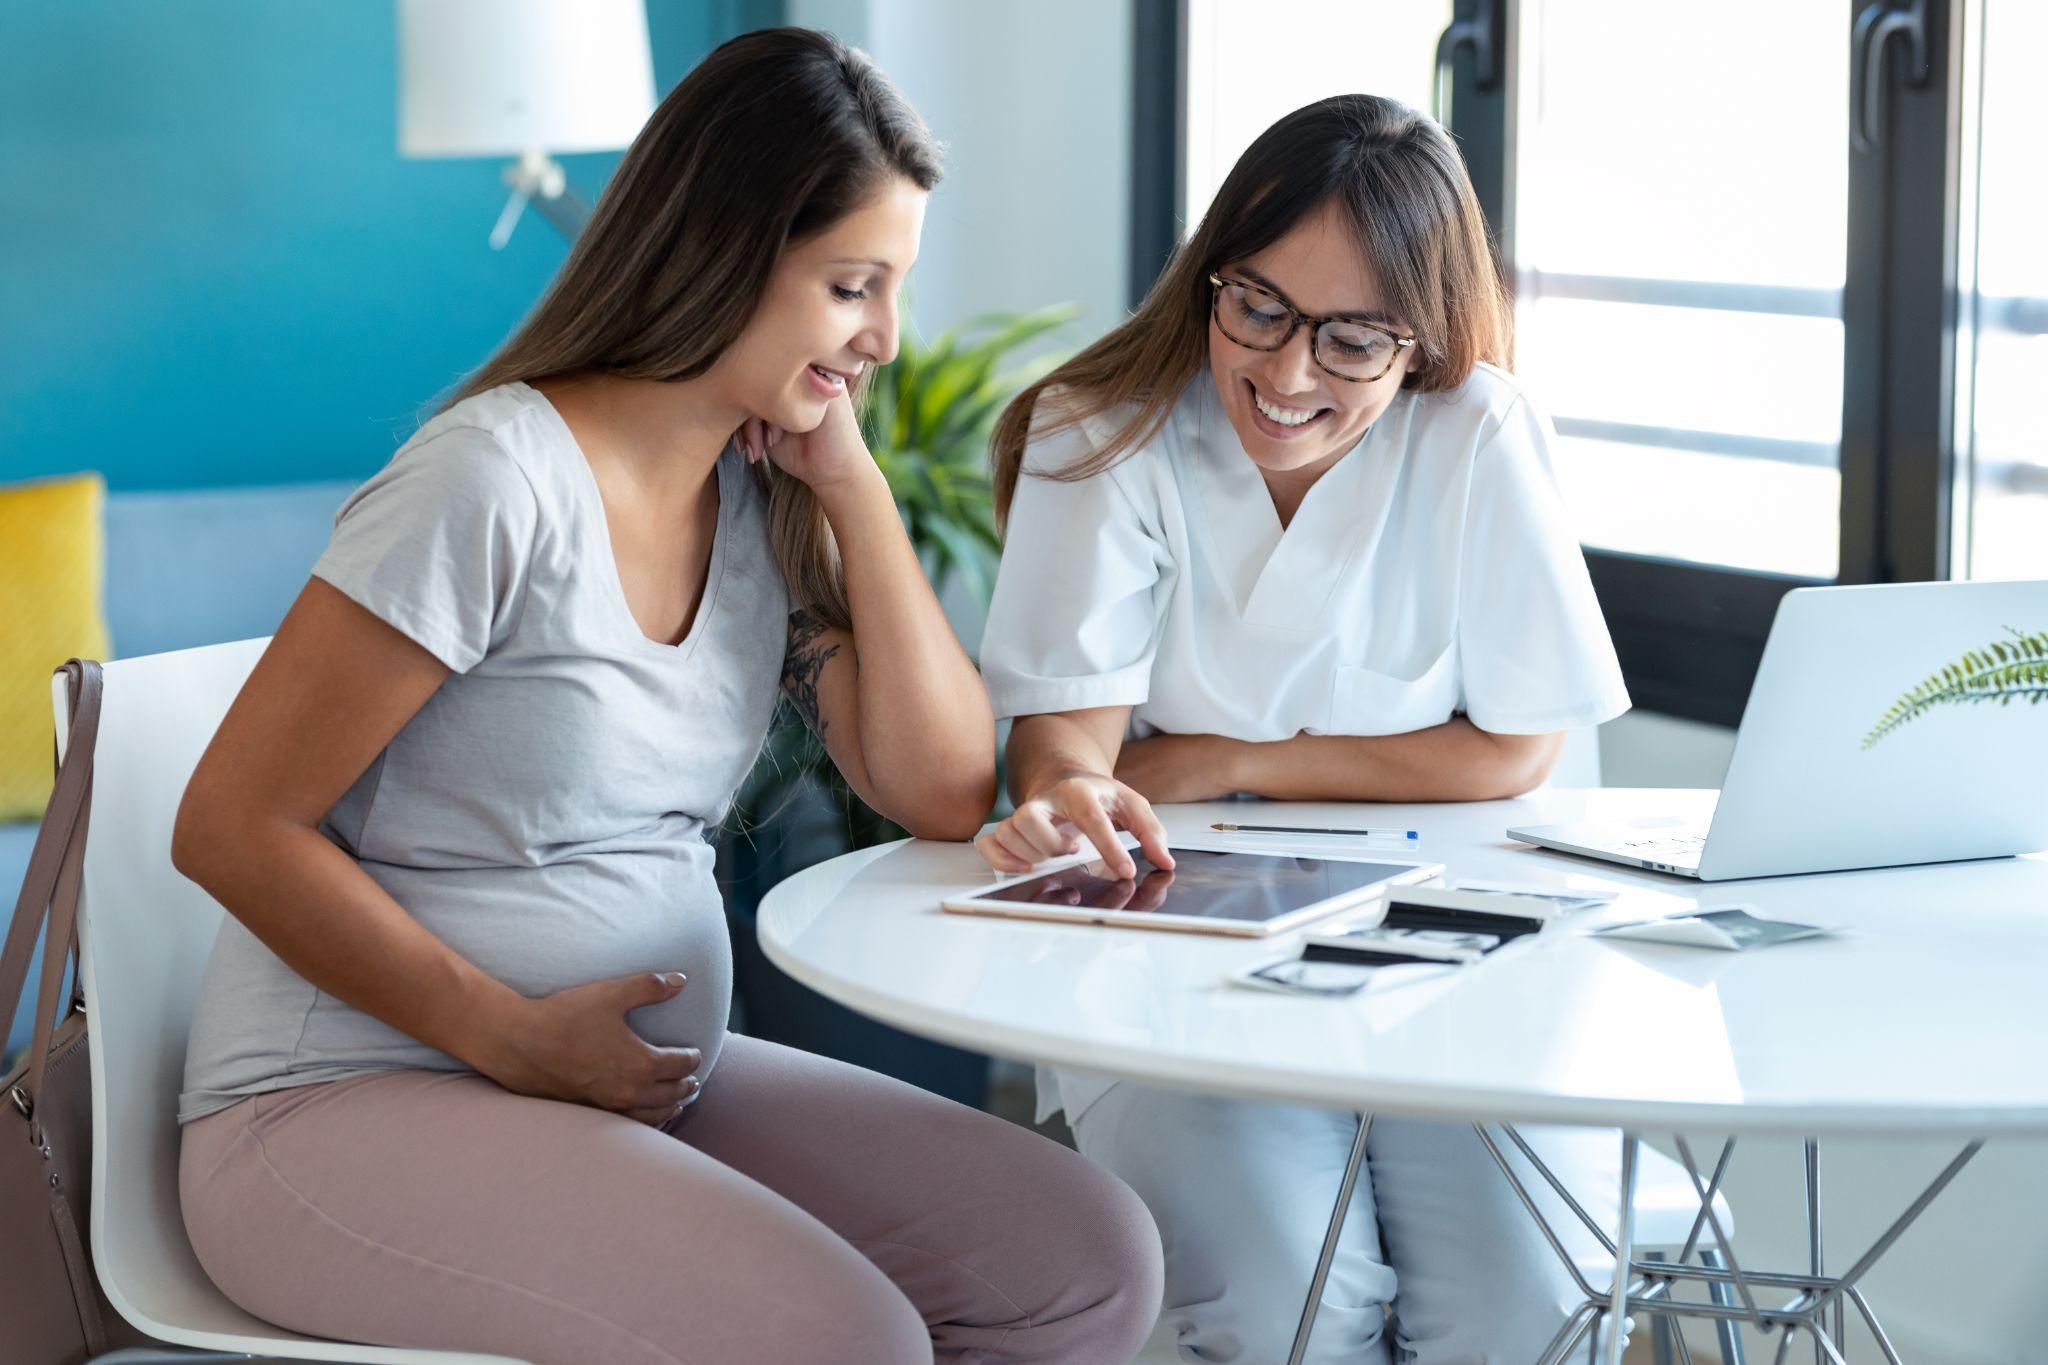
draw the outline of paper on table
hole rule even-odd
[[[1620,896],[1621,888],[1570,885],[1562,887],[1541,883],[1470,879],[1458,879],[1452,886],[1453,890],[1530,898],[1555,902],[1560,910],[1612,902]]]
[[[1743,906],[1721,906],[1684,915],[1604,925],[1591,931],[1595,935],[1732,951],[1756,948],[1833,933],[1832,928],[1759,917]]]
[[[1232,971],[1224,978],[1227,984],[1246,988],[1315,997],[1342,997],[1365,991],[1382,991],[1452,970],[1465,964],[1457,962],[1412,962],[1377,964],[1283,958]]]

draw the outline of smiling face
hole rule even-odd
[[[786,250],[776,264],[753,318],[713,368],[723,389],[738,408],[792,432],[809,432],[823,421],[828,405],[871,365],[887,364],[898,352],[898,298],[901,282],[917,256],[928,194],[904,177],[892,175],[864,204],[829,227]]]
[[[1212,310],[1208,338],[1210,370],[1219,397],[1245,453],[1268,475],[1318,475],[1354,446],[1395,397],[1419,347],[1401,347],[1391,369],[1377,380],[1354,382],[1331,375],[1312,356],[1311,328],[1304,323],[1278,351],[1262,351],[1235,342],[1220,328]],[[1336,203],[1327,201],[1272,245],[1250,257],[1226,263],[1215,272],[1225,279],[1255,285],[1304,315],[1374,322],[1405,337],[1414,334],[1407,321],[1388,312],[1348,216]]]

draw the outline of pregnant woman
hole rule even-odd
[[[246,1310],[294,1330],[367,1342],[499,1353],[543,1365],[1128,1360],[1158,1311],[1161,1253],[1144,1206],[1100,1168],[1022,1129],[870,1073],[743,1037],[726,1037],[731,956],[708,838],[761,745],[780,686],[864,799],[925,838],[970,838],[994,794],[992,721],[985,693],[929,591],[848,398],[897,348],[896,296],[940,170],[930,134],[867,58],[818,33],[777,29],[725,44],[668,97],[629,152],[552,288],[522,328],[338,515],[330,546],[194,773],[175,828],[175,863],[228,908],[193,1023],[181,1110],[183,1216],[205,1270]]]

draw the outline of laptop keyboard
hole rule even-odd
[[[1675,853],[1700,853],[1703,848],[1706,836],[1699,834],[1677,834],[1619,841],[1621,846],[1631,854],[1640,856]]]

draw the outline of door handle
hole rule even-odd
[[[1436,47],[1431,115],[1439,124],[1446,121],[1448,77],[1458,48],[1471,47],[1475,66],[1475,89],[1485,93],[1498,88],[1501,82],[1501,52],[1495,38],[1498,0],[1476,0],[1472,13],[1465,18],[1454,20],[1443,32]]]
[[[1930,79],[1928,48],[1928,0],[1910,0],[1902,7],[1895,7],[1891,0],[1875,0],[1857,15],[1853,32],[1851,60],[1851,137],[1853,150],[1867,154],[1883,146],[1886,86],[1884,82],[1886,53],[1892,40],[1902,38],[1907,42],[1908,59],[1907,84],[1923,88]]]

